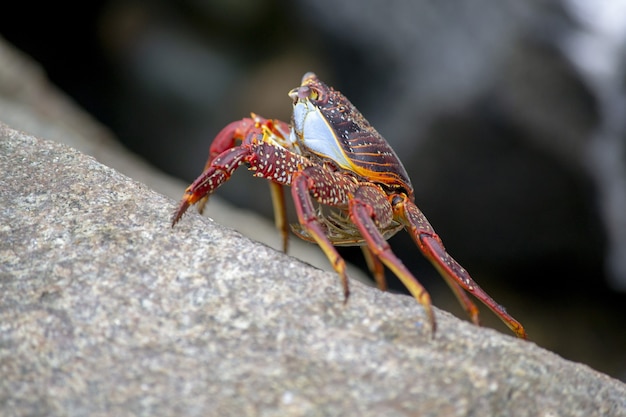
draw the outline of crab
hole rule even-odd
[[[301,85],[288,93],[293,102],[291,124],[275,119],[267,119],[255,114],[229,124],[220,131],[211,144],[209,157],[203,172],[187,189],[172,219],[172,228],[190,206],[196,204],[201,214],[210,195],[228,180],[236,169],[245,164],[254,176],[269,179],[276,225],[282,235],[283,249],[287,250],[289,227],[287,219],[284,186],[290,186],[299,224],[292,225],[292,230],[299,238],[317,243],[341,279],[345,303],[350,295],[345,261],[334,246],[360,245],[379,289],[386,289],[384,270],[385,266],[395,274],[411,294],[423,306],[434,336],[436,324],[429,293],[392,251],[387,239],[403,228],[408,232],[421,252],[434,266],[447,283],[474,324],[479,325],[478,309],[467,294],[471,294],[490,308],[519,338],[526,338],[525,328],[483,290],[462,266],[447,253],[441,240],[414,201],[414,190],[406,171],[393,149],[343,94],[324,83],[314,73],[305,73]]]

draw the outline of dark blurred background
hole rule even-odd
[[[303,72],[312,71],[347,95],[400,154],[415,187],[416,201],[442,237],[449,251],[471,272],[480,285],[525,325],[533,341],[571,360],[579,361],[626,381],[626,153],[626,1],[544,0],[411,1],[389,0],[260,0],[118,1],[111,0],[74,3],[45,2],[35,5],[16,1],[0,21],[0,35],[42,64],[51,80],[108,127],[131,149],[170,174],[192,181],[202,170],[212,137],[226,124],[252,112],[289,121],[291,106],[287,91],[298,85]],[[433,294],[434,304],[464,317],[444,283],[420,256],[408,236],[402,233],[390,240],[394,249]],[[255,179],[240,173],[218,193],[238,205],[249,207],[272,218],[268,191]],[[363,264],[359,248],[345,248],[341,253],[352,262]],[[483,322],[508,333],[491,313],[483,310]]]

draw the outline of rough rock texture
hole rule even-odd
[[[423,309],[410,297],[383,293],[353,281],[350,303],[343,306],[337,276],[308,266],[197,215],[189,215],[173,230],[168,221],[175,202],[65,146],[30,137],[0,124],[0,381],[0,409],[3,415],[37,415],[334,416],[436,416],[626,416],[626,386],[583,365],[572,363],[527,342],[487,329],[481,329],[437,309],[439,328],[433,340],[424,322]]]

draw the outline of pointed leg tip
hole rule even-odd
[[[526,332],[524,328],[522,327],[519,328],[514,330],[515,333],[517,337],[524,340],[528,340],[528,337]]]
[[[431,329],[430,338],[431,341],[434,341],[435,339],[436,333],[435,329]]]
[[[347,305],[350,295],[350,294],[349,290],[345,290],[344,293],[343,306]]]
[[[180,220],[188,208],[190,204],[188,199],[184,198],[180,203],[179,206],[172,216],[171,227],[173,228]]]
[[[288,252],[289,246],[289,242],[288,235],[284,237],[283,237],[282,241],[282,245],[283,253],[287,254]]]

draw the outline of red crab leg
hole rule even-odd
[[[205,165],[205,170],[209,167],[214,159],[223,152],[228,149],[236,146],[238,142],[249,142],[250,134],[255,133],[262,134],[266,133],[277,141],[283,146],[288,143],[285,138],[290,135],[290,129],[288,124],[276,119],[268,119],[251,112],[251,117],[232,122],[227,125],[216,135],[210,147],[209,153],[209,157]]]
[[[213,140],[210,147],[209,154],[204,170],[207,170],[211,165],[214,159],[228,149],[235,147],[239,143],[249,142],[251,137],[253,137],[257,134],[264,134],[264,127],[266,132],[282,144],[288,143],[284,138],[289,136],[289,125],[279,120],[270,119],[266,119],[252,112],[251,117],[232,122],[225,126],[216,136]],[[208,199],[207,195],[197,203],[198,212],[202,213]],[[285,234],[289,231],[285,223],[284,230],[279,228],[284,241]]]
[[[326,235],[317,217],[316,210],[313,204],[313,198],[320,203],[340,208],[348,208],[352,220],[357,226],[368,246],[368,250],[380,261],[395,273],[415,298],[424,306],[434,335],[436,325],[429,294],[393,253],[374,220],[374,205],[379,209],[376,213],[381,223],[386,224],[391,220],[392,209],[386,198],[386,194],[377,188],[360,186],[349,178],[333,172],[324,170],[318,166],[310,166],[299,172],[294,173],[292,181],[292,193],[300,224],[320,247],[324,252],[335,270],[339,274],[344,290],[344,303],[349,298],[349,285],[344,261]]]
[[[484,292],[471,277],[467,271],[446,252],[443,244],[423,214],[406,196],[397,195],[392,197],[393,203],[394,217],[403,222],[421,251],[430,261],[447,281],[454,282],[477,298],[496,314],[518,337],[526,339],[526,334],[524,328],[520,323],[507,313],[505,309]],[[450,285],[454,290],[457,285]],[[459,296],[458,291],[454,292]]]
[[[266,131],[262,140],[253,129],[240,145],[226,150],[213,159],[208,168],[187,188],[178,208],[173,217],[172,226],[176,223],[190,206],[197,203],[202,203],[213,192],[229,179],[234,171],[244,163],[248,164],[250,170],[255,172],[255,176],[265,178],[278,185],[290,185],[293,173],[302,168],[310,167],[312,163],[302,156],[291,152],[281,147],[268,143],[264,143]]]
[[[242,142],[250,133],[255,131],[261,133],[257,121],[252,118],[244,118],[238,121],[232,122],[225,126],[216,136],[211,144],[208,158],[203,173],[210,168],[214,160],[221,154],[227,150],[235,147],[238,141]],[[197,200],[197,211],[202,214],[209,197],[208,194]]]
[[[331,183],[322,181],[328,180],[327,174],[317,167],[312,166],[298,173],[294,174],[292,181],[292,193],[295,206],[299,221],[302,226],[320,247],[327,257],[334,269],[338,274],[342,284],[344,295],[344,303],[346,303],[349,297],[349,286],[345,262],[327,237],[317,217],[311,194],[320,202],[324,202],[333,187]],[[324,188],[316,191],[315,184],[327,184]],[[322,191],[321,195],[318,191]]]
[[[453,279],[449,276],[443,273],[442,276],[453,292],[459,302],[470,318],[473,323],[478,326],[480,325],[479,311],[475,304],[471,301],[469,297],[462,287]]]
[[[279,120],[267,119],[253,113],[250,118],[244,118],[238,121],[232,122],[223,128],[215,137],[210,147],[209,153],[209,157],[205,165],[204,171],[210,168],[214,160],[221,154],[227,150],[234,147],[239,143],[250,142],[250,138],[257,134],[262,134],[266,133],[272,136],[275,140],[283,145],[287,143],[285,139],[289,134],[289,125]],[[282,239],[283,251],[287,253],[289,233],[289,227],[286,214],[286,208],[283,189],[281,185],[270,182],[270,188],[275,215],[275,222]],[[202,213],[208,200],[209,194],[207,194],[197,200],[197,208],[199,213]]]
[[[228,149],[214,159],[210,165],[186,190],[177,210],[172,217],[172,227],[178,222],[189,206],[198,203],[203,205],[206,201],[211,193],[230,178],[232,174],[251,154],[250,146],[241,146]]]
[[[366,242],[369,250],[377,258],[395,274],[413,296],[424,308],[430,323],[433,336],[436,329],[436,324],[431,302],[430,295],[405,266],[400,259],[395,256],[386,240],[377,227],[375,219],[386,217],[391,210],[383,192],[375,187],[361,187],[356,192],[354,198],[350,200],[349,209],[350,218],[358,228]]]
[[[251,131],[258,127],[257,121],[251,118],[244,118],[238,121],[232,122],[225,126],[216,136],[211,144],[209,152],[209,157],[205,166],[205,170],[210,166],[213,160],[227,149],[235,147],[238,141],[241,142],[246,138]],[[261,130],[255,129],[259,132]]]

